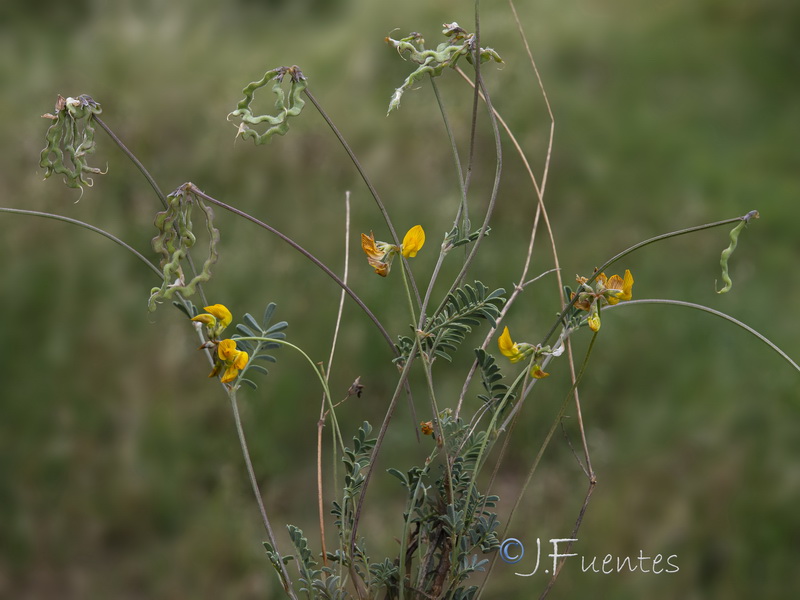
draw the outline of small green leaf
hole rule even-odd
[[[257,384],[250,380],[246,378],[240,378],[238,383],[242,383],[247,385],[252,388],[252,389],[257,390],[258,387]]]
[[[256,331],[261,332],[262,330],[255,319],[254,319],[250,313],[246,313],[243,318],[243,319],[252,331]]]

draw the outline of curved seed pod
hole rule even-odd
[[[66,186],[83,190],[83,185],[92,186],[94,181],[86,173],[101,174],[106,173],[99,168],[88,166],[87,157],[95,151],[94,130],[91,117],[102,112],[100,105],[89,96],[84,94],[74,98],[65,98],[59,95],[55,108],[55,114],[41,115],[53,121],[46,134],[46,146],[42,151],[40,157],[40,166],[45,169],[45,179],[54,173],[64,175]]]
[[[154,311],[158,303],[173,296],[177,291],[188,297],[196,292],[196,285],[208,281],[211,276],[211,269],[218,259],[219,230],[214,226],[214,212],[201,197],[194,193],[194,185],[186,182],[167,197],[167,210],[157,213],[154,223],[159,232],[152,240],[152,248],[162,256],[160,264],[162,269],[163,280],[161,286],[151,289],[148,307],[150,311]],[[208,233],[209,253],[201,271],[187,282],[181,263],[188,255],[191,249],[196,243],[196,237],[193,231],[192,210],[195,205],[202,211]]]
[[[291,67],[279,67],[266,72],[261,80],[248,84],[243,90],[245,97],[238,104],[236,109],[228,115],[228,120],[235,118],[239,119],[237,136],[241,135],[243,139],[254,139],[255,144],[259,145],[267,142],[275,135],[284,135],[288,130],[288,119],[299,115],[305,103],[300,94],[307,88],[307,82],[305,77],[297,66]],[[276,114],[253,115],[250,106],[257,90],[267,85],[271,81],[275,81],[271,88],[276,97],[275,107]],[[290,75],[290,85],[288,97],[282,86],[283,81],[286,75]],[[262,134],[250,126],[268,124],[267,128]]]
[[[472,54],[475,47],[475,34],[470,34],[454,22],[445,25],[442,33],[449,37],[448,41],[440,43],[435,50],[426,50],[421,35],[417,33],[411,33],[408,37],[397,40],[386,36],[385,41],[397,50],[402,57],[420,65],[417,69],[410,74],[392,96],[387,114],[399,107],[400,101],[404,92],[427,75],[434,77],[439,76],[446,67],[454,68],[460,56],[465,56],[469,63],[473,62]],[[499,63],[504,63],[497,52],[490,48],[481,48],[479,54],[481,63],[493,60]]]
[[[732,287],[732,281],[729,275],[728,262],[730,257],[737,246],[739,234],[749,222],[752,218],[759,218],[759,213],[755,210],[750,212],[742,218],[741,222],[732,229],[729,235],[731,241],[729,245],[721,254],[720,264],[722,271],[722,279],[725,284],[723,288],[717,291],[718,294],[727,293]]]

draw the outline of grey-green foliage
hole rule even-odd
[[[228,119],[234,118],[239,119],[238,132],[244,139],[253,138],[256,145],[265,144],[274,134],[282,135],[286,134],[289,128],[288,120],[292,117],[299,115],[305,103],[301,95],[308,85],[305,77],[297,66],[291,67],[279,67],[266,72],[262,79],[248,84],[243,90],[245,97],[238,104],[236,109],[228,115]],[[273,80],[272,92],[277,96],[275,104],[276,113],[272,115],[266,114],[255,116],[250,108],[257,90],[266,85]],[[290,75],[290,87],[288,95],[283,90],[282,83],[286,75]],[[266,124],[267,128],[261,133],[249,126]]]
[[[268,370],[263,366],[255,361],[274,363],[278,360],[266,352],[280,347],[280,343],[272,341],[250,340],[242,340],[241,337],[260,337],[275,340],[284,340],[287,335],[283,332],[288,326],[287,321],[281,321],[272,325],[269,324],[276,308],[276,303],[269,303],[264,312],[263,318],[260,323],[249,313],[244,313],[243,322],[236,325],[237,334],[232,335],[232,339],[236,340],[238,348],[248,353],[249,361],[246,367],[241,372],[239,381],[255,389],[257,384],[244,376],[252,372],[257,372],[267,376]]]
[[[285,565],[294,558],[293,556],[282,557],[276,549],[267,541],[262,542],[269,560],[278,575],[285,590],[289,588],[289,583],[285,578],[282,565]]]
[[[487,560],[478,555],[494,552],[499,546],[496,530],[499,523],[493,509],[499,498],[482,494],[477,489],[474,479],[478,458],[485,443],[485,432],[474,433],[459,419],[455,419],[448,408],[440,414],[437,426],[445,442],[446,456],[451,464],[449,470],[442,465],[434,482],[431,477],[430,460],[424,468],[413,467],[405,474],[393,468],[388,471],[403,484],[407,492],[410,533],[405,549],[407,566],[416,556],[417,566],[414,576],[408,567],[406,577],[410,577],[406,585],[436,597],[448,586],[448,598],[469,598],[474,591],[474,587],[460,587],[473,572],[483,570]]]
[[[408,36],[397,40],[387,37],[386,42],[395,48],[402,57],[420,65],[406,79],[402,85],[396,89],[392,97],[387,114],[399,107],[400,101],[404,92],[427,75],[432,77],[439,76],[446,67],[454,68],[460,57],[465,56],[468,62],[473,63],[473,55],[475,51],[476,42],[474,33],[468,33],[455,22],[444,25],[443,34],[449,39],[439,44],[435,50],[425,49],[424,40],[419,33],[412,33]],[[480,48],[479,54],[481,63],[493,60],[498,63],[503,63],[501,58],[492,48]]]
[[[154,311],[158,303],[171,297],[178,292],[187,297],[194,294],[196,286],[209,280],[211,276],[211,267],[216,263],[218,256],[219,231],[214,225],[214,214],[212,209],[195,191],[194,184],[184,183],[167,197],[167,209],[157,214],[154,223],[159,232],[152,240],[153,249],[162,256],[160,263],[163,279],[161,286],[152,288],[148,304],[149,310]],[[193,231],[192,214],[194,206],[200,207],[209,237],[209,253],[200,272],[195,274],[187,281],[181,262],[185,259],[196,242],[196,237]]]
[[[482,384],[488,395],[479,393],[478,397],[485,402],[493,405],[505,397],[508,392],[509,388],[506,384],[502,383],[503,376],[499,367],[496,363],[494,356],[479,348],[475,350],[476,358],[476,362],[480,372]],[[508,394],[509,400],[513,400],[515,394]]]
[[[456,289],[446,297],[443,307],[425,328],[421,338],[421,350],[427,354],[431,361],[437,356],[449,361],[453,359],[449,353],[455,351],[473,327],[479,326],[483,320],[487,320],[494,326],[505,301],[503,288],[499,288],[491,292],[482,282],[476,280],[473,286],[468,284]],[[400,354],[396,361],[402,364],[408,358],[414,341],[406,336],[400,336],[397,346]]]
[[[96,145],[94,139],[95,130],[92,124],[93,117],[103,112],[100,105],[87,95],[83,94],[75,98],[58,96],[54,114],[48,113],[42,116],[53,121],[46,134],[46,146],[41,153],[39,165],[45,169],[45,179],[55,173],[64,175],[67,187],[82,189],[82,185],[93,186],[93,180],[85,173],[100,174],[104,173],[99,168],[88,166],[87,157],[93,153]]]
[[[353,448],[345,447],[342,459],[345,468],[343,492],[341,502],[334,501],[331,511],[335,519],[335,524],[339,532],[339,537],[342,549],[349,547],[351,534],[355,521],[356,502],[363,486],[365,481],[365,471],[369,467],[371,455],[377,440],[369,437],[373,427],[365,420],[353,438]],[[369,571],[369,562],[363,540],[355,545],[354,551],[355,555],[351,557],[346,551],[343,555],[340,549],[328,555],[331,560],[341,563],[348,568],[352,566],[361,577],[366,578]]]
[[[309,598],[316,597],[313,593],[313,583],[320,578],[322,571],[317,568],[317,562],[313,559],[313,554],[301,529],[293,525],[287,525],[290,538],[297,552],[296,557],[297,558],[300,572],[301,592],[305,592]]]

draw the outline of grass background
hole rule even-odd
[[[381,40],[392,32],[420,31],[432,45],[445,21],[472,25],[472,3],[461,1],[384,3],[359,0],[288,2],[84,2],[6,3],[0,10],[0,197],[4,206],[56,212],[102,226],[147,253],[157,201],[130,164],[100,131],[96,164],[110,168],[82,198],[36,168],[47,124],[38,115],[50,111],[56,96],[88,93],[104,105],[104,118],[169,191],[186,181],[271,223],[341,270],[345,189],[353,192],[352,250],[357,253],[357,232],[373,229],[386,240],[378,213],[341,148],[310,105],[285,136],[264,147],[233,141],[234,130],[225,120],[246,84],[279,64],[299,64],[311,88],[360,156],[401,230],[420,222],[431,244],[413,263],[422,282],[432,270],[437,235],[449,228],[458,191],[449,151],[430,85],[405,95],[400,112],[384,117],[390,94],[410,70]],[[262,531],[242,465],[228,404],[211,382],[186,321],[170,307],[146,313],[151,272],[102,238],[64,224],[5,214],[0,217],[0,378],[0,596],[16,598],[277,598],[275,578],[261,550]],[[636,274],[635,296],[686,299],[725,311],[759,329],[794,357],[800,356],[797,202],[800,7],[784,1],[680,0],[656,7],[627,0],[542,0],[517,7],[556,114],[556,136],[546,197],[566,279],[587,272],[624,247],[653,235],[758,209],[763,216],[743,234],[731,264],[735,288],[726,296],[715,295],[719,252],[728,244],[726,230],[711,231],[646,248],[624,264]],[[608,313],[582,392],[587,434],[599,480],[575,548],[583,556],[677,555],[678,574],[591,574],[569,561],[551,597],[684,598],[784,597],[800,589],[798,379],[767,347],[720,320],[670,307],[646,306]],[[218,211],[224,253],[206,293],[241,316],[274,301],[293,341],[322,361],[327,355],[339,290],[301,257],[248,224]],[[294,522],[313,534],[313,460],[319,393],[300,359],[284,352],[257,393],[243,394],[243,415],[273,523]],[[508,7],[503,1],[483,3],[482,39],[506,59],[505,67],[484,69],[493,100],[541,173],[550,124]],[[536,540],[568,536],[587,485],[563,436],[554,439],[511,533],[533,550]],[[358,374],[367,386],[365,396],[342,407],[345,434],[366,418],[377,425],[391,393],[393,368],[376,330],[348,303],[331,387],[341,395]],[[504,173],[493,230],[472,273],[491,287],[510,287],[518,274],[535,202],[526,175],[506,139]],[[510,502],[566,389],[562,362],[527,406],[498,491]],[[394,333],[406,331],[398,278],[378,280],[354,253],[351,284]],[[537,340],[548,327],[558,304],[553,276],[528,291],[508,319],[516,338]],[[383,476],[369,492],[373,507],[363,526],[377,557],[400,531],[397,488]],[[400,407],[381,467],[407,468],[428,452],[413,440],[407,407]],[[486,597],[528,598],[541,590],[547,576],[515,577],[533,565],[499,565]],[[482,118],[472,200],[473,215],[481,214],[493,176],[492,134]],[[459,77],[447,72],[440,82],[462,148],[466,142],[471,94]],[[457,393],[470,354],[464,350],[451,368],[437,364],[444,399]],[[543,236],[535,251],[533,274],[551,267]]]

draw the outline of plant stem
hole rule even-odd
[[[395,246],[400,246],[401,242],[393,225],[390,217],[377,191],[370,180],[359,161],[341,133],[310,91],[307,87],[304,92],[333,132],[347,153],[367,187],[376,203],[386,223]],[[421,305],[420,295],[415,281],[412,276],[411,283],[417,301],[417,305]],[[405,263],[407,262],[405,256],[400,259]]]
[[[64,216],[50,213],[28,210],[0,207],[0,212],[33,216],[60,221],[78,226],[99,234],[119,245],[130,252],[157,274],[158,277],[163,278],[162,272],[148,259],[134,248],[112,234],[91,224]]]
[[[735,318],[722,312],[703,305],[684,301],[667,299],[638,299],[618,303],[617,305],[611,305],[604,307],[604,311],[630,305],[655,304],[671,305],[689,308],[708,313],[728,321],[743,329],[760,340],[780,356],[792,367],[800,373],[800,366],[779,347],[763,335],[756,330]]]
[[[166,197],[152,176],[135,155],[110,128],[105,122],[96,115],[93,115],[93,118],[144,176],[155,192],[165,210],[168,208]],[[197,276],[197,271],[191,254],[187,254],[186,258],[193,276]],[[202,284],[198,284],[197,289],[204,305],[208,304]]]
[[[149,172],[134,154],[127,147],[117,135],[107,126],[105,122],[96,115],[92,117],[117,145],[142,174],[151,186],[160,200],[164,208],[167,209],[167,204],[166,197]]]
[[[287,593],[293,600],[297,600],[296,596],[292,587],[291,579],[283,561],[280,557],[276,540],[268,517],[255,473],[253,467],[243,428],[236,398],[236,388],[229,388],[228,393],[230,399],[236,427],[242,452],[245,462],[252,488],[258,504],[264,526],[271,544],[275,552],[279,554],[279,560],[284,588]]]
[[[324,519],[324,511],[322,465],[322,433],[326,416],[325,397],[323,393],[317,429],[317,477],[318,511],[321,551],[323,566],[327,567],[327,552]],[[342,319],[346,291],[341,290],[337,314],[325,377],[326,381],[329,381]],[[350,191],[345,192],[345,225],[344,248],[344,269],[342,277],[342,281],[346,284],[348,280],[349,268],[350,210]],[[332,434],[333,441],[333,464],[332,475],[333,481],[338,481],[335,434]]]
[[[588,277],[586,283],[589,284],[593,282],[601,272],[620,259],[637,250],[650,244],[670,238],[730,224],[739,221],[749,218],[750,213],[745,215],[714,222],[682,229],[670,232],[653,237],[633,245],[614,256],[598,267],[590,277]],[[564,308],[552,326],[541,342],[544,346],[561,323],[563,319],[578,299],[578,295],[576,294]]]
[[[381,323],[355,292],[328,267],[298,243],[273,227],[254,217],[207,194],[192,184],[192,191],[204,199],[237,215],[248,220],[278,237],[312,262],[339,285],[356,303],[365,313],[378,329],[395,355],[399,355],[391,337]]]
[[[324,394],[327,399],[333,425],[339,442],[340,448],[343,452],[344,448],[343,441],[336,417],[331,396],[329,387],[323,370],[299,347],[285,340],[258,336],[237,336],[233,340],[252,341],[256,341],[266,343],[274,343],[289,347],[302,355],[311,366],[323,389]],[[244,375],[247,369],[247,365],[242,371],[240,376]]]

